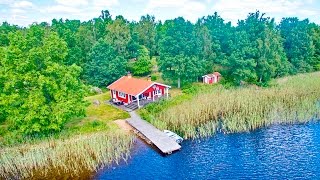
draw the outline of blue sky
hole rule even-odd
[[[238,19],[245,19],[248,13],[257,10],[267,13],[267,16],[274,17],[278,23],[282,17],[298,17],[301,19],[308,18],[313,22],[320,24],[320,0],[37,0],[0,0],[0,22],[6,21],[10,23],[22,26],[26,26],[34,22],[50,22],[54,18],[89,20],[100,15],[100,11],[104,9],[109,10],[113,17],[120,14],[129,20],[134,20],[138,21],[142,15],[148,14],[155,15],[157,20],[161,20],[172,19],[179,16],[194,22],[200,17],[212,14],[216,11],[227,21],[231,21],[233,25],[236,25]]]

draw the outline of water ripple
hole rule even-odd
[[[96,179],[260,179],[316,179],[320,178],[320,122],[300,125],[278,125],[248,133],[228,134],[230,135],[219,134],[211,138],[191,141],[185,141],[182,145],[182,150],[169,156],[162,157],[154,150],[150,148],[144,143],[138,140],[135,145],[132,152],[132,157],[127,163],[123,162],[121,164],[102,170],[97,174]]]

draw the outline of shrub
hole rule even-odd
[[[157,80],[157,76],[155,75],[151,75],[151,81],[156,81]]]

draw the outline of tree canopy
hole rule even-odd
[[[260,85],[268,85],[271,79],[291,74],[320,70],[320,26],[306,19],[300,20],[295,17],[286,17],[278,24],[265,14],[258,11],[249,14],[245,19],[241,20],[234,26],[216,13],[198,19],[196,23],[192,23],[180,17],[162,22],[149,15],[142,16],[138,22],[126,20],[123,16],[112,17],[108,10],[103,10],[99,16],[87,21],[73,20],[53,19],[50,24],[46,22],[34,23],[27,27],[21,27],[4,22],[0,26],[0,124],[6,122],[11,130],[26,134],[48,133],[60,131],[65,123],[75,117],[84,115],[85,104],[83,98],[85,94],[86,85],[105,87],[130,71],[136,76],[149,76],[154,69],[158,69],[164,80],[174,86],[181,87],[188,83],[197,82],[204,74],[219,71],[227,82],[239,85],[243,82]],[[156,62],[150,60],[156,58]]]
[[[79,66],[74,65],[68,66],[64,64],[66,58],[68,54],[67,43],[63,40],[54,32],[45,32],[45,30],[37,27],[31,27],[25,34],[21,32],[9,33],[9,43],[7,47],[2,48],[1,55],[1,64],[0,75],[1,85],[0,104],[1,110],[10,126],[10,129],[15,130],[24,134],[48,133],[60,131],[66,121],[70,120],[71,118],[84,115],[85,104],[83,99],[84,95],[84,84],[80,81],[79,77],[82,70]]]
[[[91,51],[89,55],[90,60],[86,63],[85,68],[85,73],[84,78],[87,82],[89,84],[102,87],[107,85],[113,82],[125,74],[126,70],[126,62],[124,58],[120,55],[118,55],[115,49],[104,40],[100,39],[94,46]]]

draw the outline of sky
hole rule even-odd
[[[123,15],[126,19],[130,20],[138,21],[142,15],[150,14],[155,16],[157,20],[163,21],[181,16],[194,23],[200,17],[211,15],[216,11],[226,22],[231,21],[233,25],[237,24],[238,19],[245,19],[249,13],[259,10],[268,16],[275,18],[276,22],[280,22],[283,17],[297,17],[301,19],[307,18],[312,22],[320,24],[320,0],[0,0],[0,22],[8,21],[11,24],[15,24],[21,26],[27,26],[34,22],[51,22],[52,19],[79,19],[83,22],[99,16],[102,10],[109,10],[113,18],[119,15]]]

